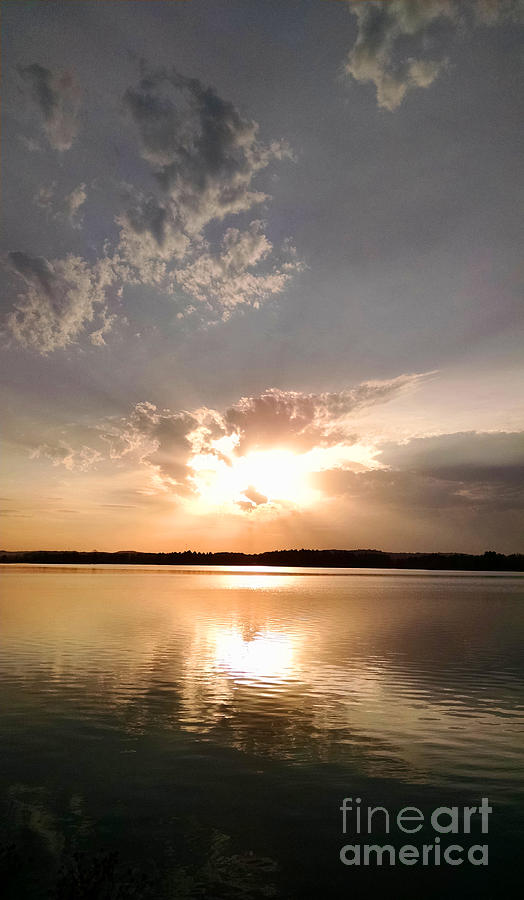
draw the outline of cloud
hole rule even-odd
[[[19,294],[13,310],[7,318],[7,330],[23,346],[44,355],[73,343],[94,319],[105,301],[105,289],[112,279],[110,268],[101,262],[92,266],[80,257],[71,255],[62,260],[49,261],[43,257],[33,257],[18,251],[7,254],[11,271],[23,282],[24,290]]]
[[[103,307],[98,314],[99,323],[101,321],[100,327],[89,334],[89,340],[93,346],[101,347],[106,345],[105,337],[112,329],[118,319],[118,315],[109,313],[107,307]],[[127,323],[127,319],[122,318],[122,322]]]
[[[425,375],[402,375],[386,381],[369,381],[349,390],[318,394],[270,389],[257,397],[243,398],[224,413],[225,432],[238,436],[238,452],[280,446],[304,451],[314,447],[342,442],[348,439],[347,418],[359,409],[389,400],[402,391],[416,384]]]
[[[35,139],[26,137],[25,135],[19,135],[18,138],[24,147],[31,153],[35,153],[42,152],[42,148],[40,144]]]
[[[269,498],[256,490],[253,486],[250,486],[243,491],[242,498],[236,501],[235,500],[235,505],[245,512],[250,512],[254,510],[259,506],[263,506],[269,503]]]
[[[67,221],[71,227],[78,230],[82,227],[82,217],[81,208],[87,199],[87,192],[85,183],[82,183],[77,186],[61,200],[57,200],[56,193],[57,184],[56,181],[48,185],[42,185],[32,199],[35,205],[44,210],[52,218],[59,221]]]
[[[243,398],[224,411],[202,407],[191,411],[162,409],[148,401],[139,402],[124,418],[106,420],[80,436],[79,441],[84,450],[90,442],[94,462],[101,457],[130,466],[144,466],[151,471],[153,491],[167,491],[184,496],[195,491],[193,463],[196,457],[230,468],[236,459],[253,450],[283,448],[305,452],[319,446],[332,447],[342,442],[349,446],[355,444],[357,440],[351,430],[351,413],[363,407],[387,400],[416,383],[421,375],[403,375],[389,381],[364,383],[353,389],[339,392],[312,394],[271,389],[256,397]],[[264,504],[268,500],[252,485],[246,484],[241,500],[251,507]],[[69,444],[60,441],[49,441],[41,455],[52,456],[48,448],[58,446],[59,451],[54,457],[58,462],[69,458]]]
[[[139,267],[144,259],[150,276],[152,260],[159,259],[161,265],[171,258],[183,256],[190,244],[210,222],[244,211],[268,199],[265,193],[252,189],[254,176],[273,161],[292,156],[285,142],[273,142],[267,146],[258,139],[258,125],[241,114],[232,103],[224,100],[211,88],[203,85],[197,79],[185,77],[173,69],[149,70],[142,64],[142,76],[138,85],[125,91],[124,105],[137,130],[142,157],[148,162],[156,183],[157,192],[146,195],[137,192],[134,205],[118,219],[122,232],[120,250],[125,259]]]
[[[242,116],[233,104],[220,98],[212,88],[203,86],[197,79],[185,77],[174,70],[144,71],[139,87],[126,91],[125,103],[138,130],[143,157],[150,163],[160,188],[175,206],[187,231],[195,233],[211,220],[248,209],[254,204],[266,199],[266,195],[250,190],[254,175],[272,161],[290,155],[289,148],[282,142],[274,142],[267,147],[258,140],[258,125]]]
[[[87,197],[86,187],[85,183],[81,183],[70,192],[65,198],[64,205],[67,218],[72,227],[77,229],[81,228],[82,220],[80,209],[86,201]]]
[[[78,115],[80,104],[80,91],[72,72],[51,70],[36,63],[18,69],[29,92],[31,98],[38,109],[42,118],[44,131],[51,146],[55,149],[63,152],[70,149],[78,133],[79,128]]]
[[[93,304],[103,301],[103,291],[97,292],[97,268],[111,268],[111,280],[124,284],[152,285],[177,298],[180,319],[195,313],[212,323],[226,320],[238,306],[259,307],[263,301],[282,292],[294,274],[304,268],[289,240],[276,250],[264,232],[263,222],[256,219],[243,229],[228,227],[222,235],[213,233],[213,244],[204,239],[203,228],[229,215],[244,212],[269,197],[253,188],[253,178],[273,161],[292,155],[284,142],[262,143],[258,136],[258,125],[241,114],[232,103],[224,100],[212,89],[173,70],[149,71],[143,63],[139,84],[126,90],[123,103],[136,130],[142,157],[147,161],[155,188],[142,189],[130,184],[121,185],[124,198],[123,210],[115,219],[119,232],[116,246],[106,242],[103,255],[91,269],[78,257],[46,263],[46,286],[42,284],[42,261],[24,266],[18,253],[11,260],[13,269],[24,279],[26,288],[8,322],[9,330],[22,345],[37,347],[43,354],[70,344],[93,318]],[[49,134],[53,137],[65,114],[64,99],[72,85],[69,81],[36,64],[20,70],[38,102]],[[82,214],[88,191],[83,181],[63,197],[58,194],[56,181],[40,187],[32,200],[52,219],[68,223],[75,229],[82,228]],[[91,343],[100,347],[115,318],[105,312],[91,334]]]
[[[524,5],[521,0],[391,0],[387,2],[368,0],[368,2],[350,2],[350,8],[357,21],[357,37],[345,64],[346,73],[358,82],[375,84],[378,106],[394,111],[402,102],[407,93],[414,88],[427,88],[433,83],[446,66],[438,31],[445,27],[474,27],[478,25],[494,25],[505,20],[524,21]]]
[[[524,434],[501,432],[487,433],[466,432],[414,439],[404,444],[389,443],[381,446],[380,461],[391,468],[407,470],[452,482],[485,484],[492,483],[507,483],[524,488]]]
[[[340,468],[318,473],[315,478],[315,485],[329,495],[349,498],[383,506],[403,507],[414,510],[432,509],[497,510],[524,510],[524,433],[485,433],[467,432],[414,439],[402,444],[389,443],[382,446],[379,460],[384,468],[356,473]]]
[[[42,185],[34,196],[33,201],[35,205],[49,213],[54,213],[54,201],[56,189],[56,182],[53,182],[49,185]]]
[[[319,394],[309,394],[271,389],[256,397],[244,398],[223,412],[203,407],[197,410],[177,412],[161,410],[149,402],[139,402],[129,417],[100,429],[104,439],[110,445],[110,458],[119,459],[130,456],[155,469],[163,487],[170,486],[178,490],[191,482],[190,460],[197,454],[207,455],[229,467],[234,459],[256,450],[283,448],[304,452],[319,446],[334,446],[340,443],[354,444],[357,439],[350,429],[350,415],[357,410],[389,399],[416,383],[421,375],[403,375],[385,382],[367,382],[351,390]],[[244,490],[244,495],[252,505],[256,500]]]
[[[51,261],[21,253],[10,254],[10,267],[25,285],[7,321],[8,331],[21,345],[45,354],[73,343],[86,330],[93,346],[102,346],[117,317],[104,306],[107,283],[153,285],[185,304],[178,317],[197,313],[211,323],[226,320],[235,308],[248,305],[257,309],[263,301],[282,292],[294,273],[304,268],[289,240],[277,251],[264,233],[262,221],[254,220],[246,229],[228,228],[213,246],[203,239],[202,228],[229,215],[243,211],[269,198],[252,187],[254,176],[273,161],[291,155],[284,142],[261,143],[257,124],[241,115],[232,103],[222,100],[213,89],[171,70],[148,71],[143,64],[140,84],[125,91],[124,104],[137,132],[141,153],[149,165],[156,190],[142,190],[124,183],[125,210],[115,218],[120,231],[116,247],[106,242],[103,256],[92,266],[77,256]],[[19,70],[41,112],[49,140],[61,150],[70,146],[76,130],[77,92],[72,78],[35,64]],[[32,200],[53,220],[67,222],[75,229],[82,228],[82,215],[88,192],[83,181],[61,197],[56,181],[40,187]]]
[[[333,468],[329,454],[323,456],[318,448],[348,449],[357,445],[357,438],[352,432],[352,414],[360,409],[388,399],[415,382],[417,376],[401,376],[388,382],[369,382],[342,392],[311,394],[271,390],[257,397],[245,398],[223,412],[206,408],[175,412],[146,401],[138,403],[125,418],[107,420],[80,433],[76,441],[71,438],[50,439],[32,449],[32,457],[44,457],[72,471],[84,471],[107,459],[133,470],[139,465],[150,471],[149,494],[169,494],[182,497],[196,494],[194,459],[204,460],[204,469],[227,472],[237,459],[252,452],[282,448],[306,454],[310,466],[324,459],[328,462],[321,470],[310,468],[310,485],[326,499],[340,501],[339,513],[363,511],[420,517],[448,512],[470,516],[508,513],[520,515],[524,508],[524,432],[458,433],[417,438],[401,443],[384,443],[375,448],[372,464],[360,464],[349,461]],[[244,512],[268,505],[268,497],[252,484],[246,484],[235,503]]]
[[[222,318],[227,318],[229,311],[240,305],[248,305],[258,308],[262,302],[271,296],[281,293],[294,273],[303,267],[296,258],[293,248],[289,248],[286,262],[282,259],[269,265],[269,271],[256,271],[260,264],[269,260],[273,248],[263,231],[263,223],[257,220],[252,222],[246,232],[233,228],[228,229],[223,237],[220,253],[203,252],[192,264],[175,271],[175,280],[185,293],[197,300],[221,311]]]
[[[253,486],[249,486],[244,492],[245,497],[254,505],[260,505],[264,504],[268,502],[268,498],[264,495],[257,491]]]
[[[329,520],[330,538],[336,541],[356,528],[375,546],[407,541],[416,546],[444,539],[460,549],[462,540],[469,536],[469,548],[482,544],[495,547],[502,536],[518,533],[524,521],[524,433],[454,433],[376,445],[367,456],[361,454],[353,422],[358,411],[388,400],[416,383],[418,376],[405,375],[388,381],[368,382],[340,392],[310,393],[272,390],[239,401],[223,411],[205,408],[177,411],[160,408],[148,401],[138,403],[125,417],[108,419],[97,425],[72,427],[70,436],[61,432],[56,439],[49,437],[33,449],[33,455],[79,473],[111,461],[135,484],[139,480],[144,498],[152,502],[188,502],[193,515],[209,514],[215,502],[229,515],[266,516],[285,527],[294,503],[271,499],[264,487],[251,477],[245,458],[255,451],[286,449],[300,454],[295,461],[316,501],[300,510],[310,523]],[[126,495],[117,502],[131,502]]]
[[[138,191],[133,191],[133,206],[115,219],[120,228],[120,237],[117,255],[130,270],[125,275],[125,280],[153,284],[158,284],[166,278],[169,264],[173,261],[184,257],[190,245],[190,239],[184,232],[184,227],[175,209],[158,200],[154,195],[148,195]]]
[[[153,468],[158,476],[158,484],[163,487],[176,488],[178,493],[187,491],[186,477],[190,474],[186,464],[193,450],[189,436],[199,423],[191,413],[160,410],[152,403],[145,401],[136,404],[129,417],[100,427],[100,435],[109,447],[109,457],[114,460],[121,460],[126,457],[137,459],[140,463]]]
[[[520,22],[524,22],[524,4],[523,0],[475,0],[473,7],[473,11],[479,23],[483,24],[492,25],[499,21]]]
[[[102,460],[102,455],[99,451],[88,446],[83,445],[75,448],[62,439],[56,443],[44,443],[33,449],[30,455],[31,459],[45,458],[50,459],[55,466],[62,465],[69,471],[86,471],[91,468]]]
[[[458,495],[454,486],[442,480],[410,473],[377,469],[370,471],[355,472],[341,467],[318,472],[313,477],[313,485],[325,495],[358,503],[362,506],[373,507],[415,509],[435,509],[458,505],[464,502]]]

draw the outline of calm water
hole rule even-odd
[[[0,801],[4,830],[1,855],[8,897],[290,897],[403,896],[464,896],[465,889],[483,896],[520,896],[517,854],[522,838],[524,795],[524,577],[516,575],[349,570],[128,567],[3,567],[1,571],[1,622]],[[342,834],[341,800],[361,796],[363,805],[383,805],[394,814],[403,806],[416,805],[425,812],[440,806],[473,804],[487,796],[493,808],[488,836],[470,842],[489,842],[489,867],[343,867],[339,850],[351,838]],[[375,832],[371,843],[396,842]],[[413,836],[404,835],[401,843],[416,843]]]

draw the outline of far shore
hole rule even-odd
[[[399,553],[368,549],[344,550],[285,549],[253,554],[237,552],[200,552],[191,550],[155,553],[125,550],[113,552],[96,551],[0,551],[0,564],[11,564],[120,565],[173,565],[196,566],[202,565],[235,566],[262,566],[409,569],[444,570],[498,571],[524,572],[524,554],[501,554],[494,551],[487,551],[480,555],[460,553]]]

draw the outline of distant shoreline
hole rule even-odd
[[[133,551],[104,552],[100,551],[0,551],[0,564],[19,563],[50,564],[167,565],[286,566],[304,567],[418,569],[442,570],[501,571],[524,572],[524,554],[503,555],[490,550],[478,555],[459,553],[394,553],[376,550],[320,550],[302,549],[271,551],[255,554],[231,552],[213,552],[207,553],[191,551],[156,553]]]

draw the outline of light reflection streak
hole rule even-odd
[[[218,628],[211,632],[210,638],[214,645],[215,665],[218,669],[236,676],[253,679],[276,680],[293,674],[293,643],[286,635],[265,630],[256,632],[252,635],[245,636],[239,628],[230,628]]]

